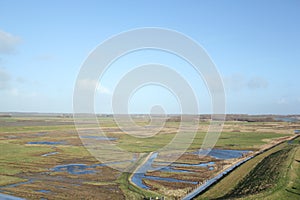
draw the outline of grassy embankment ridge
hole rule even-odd
[[[239,167],[207,191],[195,199],[230,199],[234,198],[247,199],[299,199],[300,195],[300,150],[300,140],[299,137],[291,142],[285,142],[255,157]]]

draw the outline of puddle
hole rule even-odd
[[[36,141],[34,142],[29,142],[26,144],[35,144],[50,145],[61,145],[66,143],[62,141],[55,142],[49,141]]]
[[[192,153],[194,154],[203,155],[207,154],[207,155],[215,158],[218,159],[226,160],[227,159],[240,158],[244,155],[252,151],[242,150],[238,150],[220,149],[212,149],[209,153],[208,150],[200,150]]]
[[[80,138],[87,139],[92,139],[106,141],[114,141],[118,139],[118,138],[111,137],[97,136],[87,135],[84,135],[80,136]]]
[[[300,130],[294,130],[295,135],[296,134],[299,134],[300,132]]]
[[[43,157],[51,156],[52,155],[59,154],[59,152],[52,152],[48,153],[41,155]]]
[[[46,193],[50,193],[52,191],[48,190],[36,190],[37,192]]]
[[[162,168],[158,167],[154,168],[151,169],[162,171],[174,172],[187,173],[195,173],[192,171],[180,169],[174,169],[174,167],[205,167],[209,169],[213,166],[211,165],[215,165],[215,162],[209,162],[196,164],[178,163],[160,162],[154,162],[155,164],[159,166],[161,164],[168,164],[168,166]]]
[[[206,162],[208,163],[193,164],[176,163],[171,164],[171,166],[180,167],[208,167],[215,164],[215,162]]]
[[[67,173],[77,175],[84,174],[95,174],[96,172],[95,170],[91,170],[92,167],[85,164],[68,164],[66,165],[61,165],[55,166],[55,167],[51,169],[56,172],[69,172]]]
[[[72,164],[60,165],[53,167],[55,168],[50,169],[55,172],[67,172],[70,174],[76,175],[85,174],[94,174],[98,171],[97,170],[93,170],[97,167],[107,166],[121,164],[127,162],[132,162],[136,160],[135,156],[132,160],[119,161],[104,163],[100,163],[91,165],[81,164]],[[53,151],[52,153],[54,153]]]
[[[171,172],[188,173],[195,173],[193,172],[188,170],[174,169],[173,167],[169,166],[165,167],[164,167],[160,169],[160,171]]]

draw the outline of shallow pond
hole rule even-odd
[[[87,139],[104,140],[102,141],[114,141],[118,139],[119,138],[111,137],[98,136],[88,135],[81,135],[83,136],[80,136],[80,138]]]
[[[217,159],[223,159],[223,160],[236,158],[240,158],[244,155],[251,152],[252,151],[242,150],[238,150],[220,149],[212,149],[211,151],[207,150],[200,150],[192,153],[194,154],[203,155],[207,155],[213,157]]]
[[[215,164],[215,162],[208,162],[206,163],[192,164],[175,163],[171,164],[171,166],[180,167],[208,167]]]
[[[36,141],[32,142],[28,142],[27,144],[34,144],[49,145],[61,145],[66,143],[63,141],[55,141],[57,142],[49,141]]]
[[[50,193],[52,191],[48,190],[36,190],[37,192],[46,193]]]
[[[45,157],[57,154],[60,152],[51,152],[47,153],[40,156]]]
[[[94,174],[98,171],[94,169],[97,167],[98,167],[114,165],[121,164],[127,162],[132,162],[137,158],[134,158],[131,160],[117,161],[113,162],[101,163],[90,165],[73,163],[69,164],[62,165],[58,165],[52,168],[51,170],[55,172],[67,172],[70,174],[76,175],[85,174]]]
[[[187,173],[195,173],[193,171],[178,169],[174,169],[174,167],[172,166],[167,166],[162,168],[161,167],[160,171],[171,172]]]
[[[52,168],[52,171],[59,172],[69,172],[67,173],[77,175],[84,174],[92,174],[96,173],[96,171],[91,169],[96,167],[89,166],[85,164],[68,164],[66,165],[59,165]]]

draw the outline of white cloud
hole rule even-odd
[[[82,79],[78,81],[77,87],[79,87],[79,89],[84,91],[93,90],[93,91],[97,88],[98,82],[97,80],[89,79]]]
[[[97,89],[97,91],[101,94],[106,94],[111,95],[112,92],[110,91],[111,90],[106,87],[100,84],[98,84]]]
[[[95,90],[101,94],[106,94],[110,95],[112,93],[110,89],[101,84],[96,80],[90,79],[81,79],[83,80],[79,80],[77,87],[80,87],[81,90],[89,91],[90,90],[95,91]]]
[[[16,49],[15,49],[17,45],[21,42],[21,40],[20,38],[9,33],[5,32],[1,30],[0,31],[0,54],[9,54],[14,53]]]

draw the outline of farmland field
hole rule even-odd
[[[204,157],[198,156],[197,152],[201,146],[209,124],[207,120],[200,121],[198,130],[192,143],[185,154],[181,155],[176,162],[160,170],[148,170],[139,176],[134,176],[127,172],[121,172],[108,166],[95,158],[83,145],[74,125],[73,119],[68,116],[54,115],[28,116],[19,115],[7,117],[0,117],[0,193],[31,199],[138,199],[154,197],[167,197],[171,199],[181,198],[198,186],[238,160],[254,152],[271,146],[294,135],[294,130],[300,129],[300,123],[278,122],[280,121],[262,122],[227,121],[224,126],[223,131],[213,151],[214,155],[208,155]],[[175,137],[179,122],[168,120],[163,129],[153,137],[141,138],[123,133],[117,126],[112,117],[108,116],[102,116],[98,119],[107,137],[105,140],[93,131],[98,127],[90,123],[88,119],[83,119],[79,127],[88,133],[84,139],[92,144],[98,143],[103,144],[109,140],[118,147],[129,152],[135,152],[140,160],[135,167],[137,171],[151,154],[164,146]],[[288,156],[299,159],[299,152],[292,146],[278,152],[278,156],[272,156],[262,162],[281,162]],[[222,195],[237,196],[245,196],[249,190],[247,183],[252,182],[252,178],[259,175],[256,167],[251,172],[253,176],[247,178],[237,186],[235,192]],[[156,155],[150,164],[154,168],[163,165],[161,160],[164,155]],[[294,183],[289,183],[288,190],[294,193],[298,192],[299,182],[294,178]],[[136,118],[136,123],[145,126],[149,123],[146,118]],[[224,158],[219,155],[225,152],[231,152],[232,157]],[[290,171],[291,177],[296,177],[299,171]],[[296,168],[299,164],[298,162],[290,164]],[[283,168],[274,169],[276,173]],[[256,166],[263,168],[263,164]],[[259,156],[252,160],[259,159]]]

